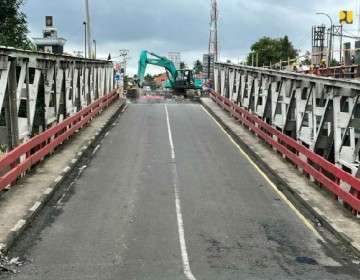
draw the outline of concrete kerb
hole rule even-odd
[[[252,149],[250,145],[246,143],[234,132],[231,129],[210,107],[201,100],[201,103],[204,107],[219,123],[225,130],[228,133],[237,141],[249,156],[253,158],[255,162],[260,163],[259,167],[265,172],[269,172],[280,184],[287,188],[302,205],[318,220],[319,220],[323,227],[330,231],[333,235],[337,237],[343,244],[352,250],[355,255],[360,256],[360,244],[354,243],[352,239],[335,226],[321,211],[317,211],[317,208],[313,206],[310,202],[302,197],[300,193],[289,184],[286,179],[283,175],[277,173],[276,170],[272,169],[268,162],[264,159]],[[226,113],[230,115],[228,112],[224,111]]]
[[[120,105],[90,139],[81,149],[70,162],[70,163],[61,173],[51,184],[35,203],[11,230],[5,238],[0,244],[0,251],[5,254],[14,244],[17,239],[30,223],[45,206],[46,202],[50,200],[54,193],[67,176],[75,167],[82,158],[85,153],[92,148],[92,145],[102,134],[111,124],[112,120],[113,122],[125,106],[125,99],[118,101],[122,103]]]

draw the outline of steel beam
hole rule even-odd
[[[299,74],[285,71],[279,71],[227,63],[215,63],[213,86],[214,90],[265,121],[320,155],[355,176],[359,176],[360,124],[360,82],[355,80],[341,79]]]
[[[113,89],[113,67],[112,62],[108,61],[88,59],[21,50],[10,48],[0,47],[0,111],[3,115],[0,125],[1,134],[9,133],[9,137],[0,137],[0,145],[8,145],[9,150],[20,142],[25,141],[40,130],[51,127],[76,113]],[[40,97],[44,97],[44,108],[36,108]],[[44,111],[41,116],[38,111]],[[10,136],[12,140],[8,142]]]

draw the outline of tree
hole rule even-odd
[[[129,85],[129,78],[127,75],[123,77],[123,87],[124,89],[128,89]]]
[[[306,52],[304,56],[304,59],[302,60],[301,61],[302,64],[305,65],[309,65],[311,64],[310,53],[311,52],[307,51]]]
[[[287,35],[282,38],[273,39],[269,37],[264,37],[262,38],[251,46],[251,53],[248,55],[247,60],[248,64],[251,64],[254,58],[254,65],[256,57],[258,58],[258,65],[260,66],[264,65],[268,65],[276,63],[282,60],[284,61],[296,57],[298,53],[289,40]]]
[[[156,82],[154,81],[154,77],[149,74],[147,74],[144,78],[144,83],[149,86],[152,88],[150,89],[154,89],[156,86]]]
[[[17,48],[26,49],[31,49],[34,47],[30,40],[26,37],[29,32],[27,25],[26,16],[23,12],[19,12],[19,8],[24,4],[26,0],[0,0],[0,45],[9,46]]]
[[[203,70],[203,65],[200,60],[196,60],[193,64],[193,69],[196,75],[197,74],[198,74],[202,72]]]
[[[180,61],[180,69],[186,69],[187,67],[186,63],[184,61]]]

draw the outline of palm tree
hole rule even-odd
[[[203,70],[203,66],[200,60],[196,60],[193,65],[193,67],[195,74],[198,74],[202,72]]]
[[[186,69],[187,67],[186,63],[184,61],[180,61],[180,69]]]

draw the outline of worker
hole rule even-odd
[[[298,65],[294,62],[292,65],[292,72],[297,72],[298,71],[297,66]]]
[[[341,63],[339,62],[336,69],[335,68],[334,74],[334,78],[342,78],[344,75],[344,71],[343,71]]]
[[[324,69],[327,68],[326,62],[326,58],[322,58],[320,66],[320,68]]]
[[[312,74],[313,74],[314,70],[314,64],[311,63],[309,67],[309,72],[307,73]]]
[[[355,67],[351,67],[351,78],[355,78]],[[354,65],[355,63],[355,57],[354,53],[351,57],[351,64]]]
[[[321,71],[319,65],[315,65],[313,73],[315,75],[321,76]]]
[[[298,72],[303,72],[304,70],[302,64],[300,64],[298,70]]]
[[[208,94],[210,92],[212,80],[211,78],[210,78],[206,80],[203,85],[202,90],[204,94]]]

